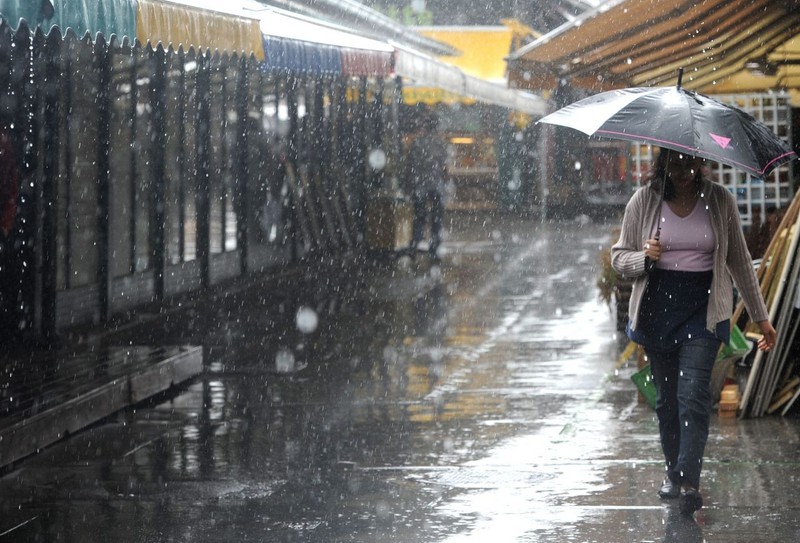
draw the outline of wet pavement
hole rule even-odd
[[[783,542],[800,540],[800,423],[796,416],[743,420],[713,417],[703,481],[707,507],[688,520],[654,494],[663,473],[653,412],[637,400],[630,365],[615,371],[620,346],[610,309],[597,299],[598,251],[608,243],[613,226],[580,222],[553,224],[480,215],[453,215],[442,261],[436,266],[426,257],[322,271],[313,275],[247,284],[185,305],[103,337],[109,343],[197,344],[204,346],[205,373],[187,386],[122,413],[39,453],[0,478],[0,541],[224,542],[229,541],[332,542]]]

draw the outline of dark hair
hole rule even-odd
[[[669,201],[673,199],[675,194],[674,190],[674,186],[670,178],[666,176],[666,172],[668,160],[670,153],[677,153],[679,152],[664,148],[659,148],[659,152],[652,166],[649,177],[649,184],[656,192],[660,192],[662,184],[664,185],[664,200]],[[702,182],[702,170],[698,169],[695,175],[695,183],[699,190]]]

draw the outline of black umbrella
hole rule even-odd
[[[768,127],[737,107],[727,105],[707,96],[681,88],[681,70],[677,87],[631,88],[604,92],[571,104],[543,118],[539,122],[569,127],[587,134],[628,141],[643,142],[729,165],[761,179],[780,164],[796,157],[795,153]]]

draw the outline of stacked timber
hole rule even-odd
[[[800,274],[800,259],[798,253],[800,206],[800,193],[797,194],[786,211],[777,230],[763,256],[757,275],[769,312],[770,319],[777,332],[777,342],[773,349],[767,353],[759,350],[755,353],[740,400],[739,417],[759,417],[782,409],[782,415],[786,414],[800,395],[800,380],[797,376],[795,361],[790,359],[789,355],[797,335],[800,318],[798,314],[798,278]],[[757,325],[748,319],[743,328],[747,337],[757,339],[759,330]],[[734,322],[738,322],[745,310],[740,302],[734,315]]]

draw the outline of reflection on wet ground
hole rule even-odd
[[[612,227],[571,223],[548,225],[526,220],[461,220],[451,226],[441,265],[433,265],[426,257],[370,266],[370,276],[347,273],[320,275],[308,282],[235,291],[115,336],[115,342],[144,336],[168,343],[202,343],[206,351],[207,372],[186,389],[118,417],[43,452],[0,479],[0,541],[128,541],[479,542],[797,541],[800,531],[797,484],[798,420],[771,418],[754,421],[714,419],[705,472],[706,507],[691,522],[655,497],[661,469],[653,413],[637,402],[629,368],[613,371],[619,346],[610,310],[596,299],[597,253],[607,243]]]

